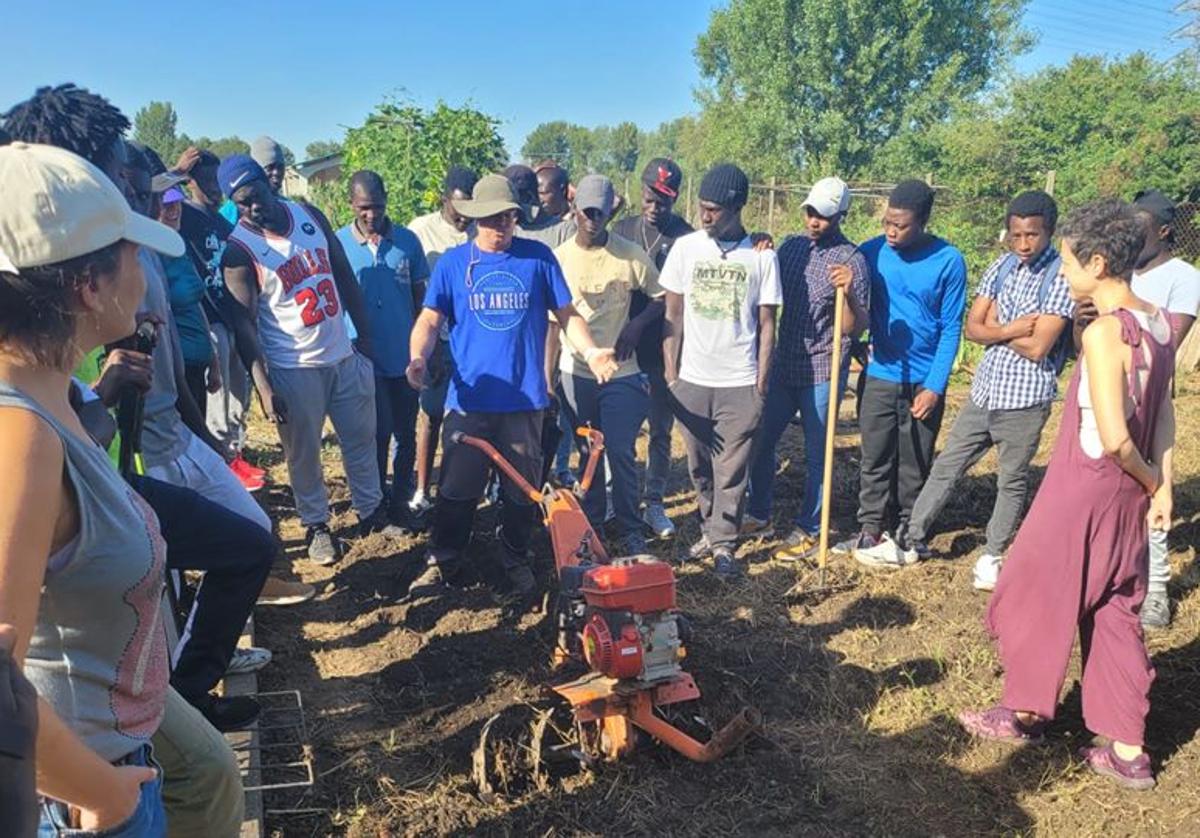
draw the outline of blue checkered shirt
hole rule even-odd
[[[807,236],[794,236],[787,239],[778,251],[783,304],[777,343],[772,360],[773,375],[788,386],[811,387],[831,380],[832,344],[835,290],[829,280],[829,267],[838,264],[850,264],[852,275],[851,290],[864,310],[869,308],[870,279],[866,261],[854,245],[840,233],[818,242]],[[842,362],[848,361],[850,340],[843,337]]]
[[[1054,399],[1057,391],[1057,377],[1052,357],[1034,362],[1002,343],[988,346],[973,379],[970,395],[975,405],[987,410],[1010,410],[1023,409],[1047,403]],[[1044,304],[1039,305],[1039,293],[1045,273],[1059,254],[1050,246],[1030,265],[1018,265],[1003,281],[999,299],[995,299],[995,285],[1006,255],[993,262],[984,274],[976,297],[994,299],[998,323],[1004,325],[1024,316],[1036,313],[1054,315],[1070,320],[1074,313],[1074,304],[1070,297],[1068,285],[1060,275],[1050,281]]]

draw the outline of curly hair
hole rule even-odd
[[[117,270],[122,242],[118,241],[90,253],[50,265],[22,268],[19,274],[0,271],[0,344],[28,356],[44,366],[61,367],[69,362],[73,348],[76,311],[73,304],[75,291],[81,285],[97,277],[111,274]]]
[[[37,89],[31,98],[16,105],[3,115],[3,128],[14,140],[58,146],[85,158],[101,169],[107,170],[112,162],[115,144],[131,126],[123,113],[103,97],[69,83],[52,87],[46,86]]]
[[[1106,273],[1111,277],[1129,281],[1144,242],[1144,228],[1131,205],[1119,199],[1108,198],[1091,202],[1074,210],[1066,217],[1061,229],[1062,239],[1067,242],[1078,261],[1083,264],[1098,254],[1106,261]]]

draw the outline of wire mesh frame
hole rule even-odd
[[[252,695],[263,704],[259,721],[253,730],[256,735],[247,737],[232,746],[243,774],[243,790],[248,793],[291,788],[311,787],[316,782],[301,693],[296,690],[258,692]]]

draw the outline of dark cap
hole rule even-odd
[[[503,174],[510,182],[519,194],[526,193],[537,193],[537,180],[535,172],[528,166],[521,164],[513,164],[503,170]]]
[[[1159,190],[1155,189],[1140,190],[1134,197],[1133,205],[1136,210],[1148,213],[1163,225],[1169,225],[1174,222],[1177,210],[1175,203]]]
[[[642,174],[642,183],[654,191],[673,199],[677,198],[682,179],[682,173],[680,167],[672,160],[668,158],[656,158],[649,161]]]
[[[706,173],[700,184],[699,199],[717,204],[727,208],[739,208],[745,205],[749,191],[749,182],[745,173],[735,165],[726,163],[716,165]]]
[[[451,195],[454,191],[459,191],[466,195],[471,195],[479,177],[473,170],[460,166],[452,166],[448,170],[443,182],[443,195]]]

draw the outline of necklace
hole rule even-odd
[[[720,252],[720,257],[722,260],[726,260],[728,254],[737,249],[741,242],[737,241],[732,242],[728,248],[722,246],[722,244],[719,240],[713,239]]]
[[[663,238],[663,233],[659,232],[657,236],[652,243],[648,243],[647,239],[645,218],[641,219],[641,237],[645,252],[649,255],[652,255],[655,248]]]

